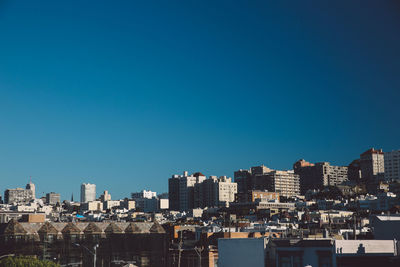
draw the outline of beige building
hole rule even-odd
[[[129,210],[134,210],[136,207],[136,202],[134,200],[124,199],[125,200],[121,201],[121,207],[122,207]]]
[[[19,204],[23,203],[27,203],[35,198],[33,196],[33,191],[29,189],[17,188],[15,189],[7,189],[4,194],[4,200],[6,204],[10,204],[15,203]]]
[[[168,210],[169,208],[169,200],[167,199],[159,199],[158,202],[158,209],[161,210]]]
[[[368,182],[375,182],[375,183],[379,181],[384,180],[385,171],[384,156],[382,149],[376,150],[373,148],[371,148],[360,155],[360,166],[362,179]]]
[[[169,206],[171,210],[180,211],[187,211],[192,209],[196,206],[195,201],[196,203],[195,196],[194,191],[196,184],[201,183],[206,180],[206,176],[199,172],[189,175],[187,171],[184,171],[183,175],[174,175],[168,180],[169,186]]]
[[[290,197],[296,196],[300,194],[300,183],[299,176],[292,171],[293,170],[284,171],[280,171],[276,170],[269,173],[268,175],[270,178],[272,187],[273,187],[271,191],[278,192],[281,196]]]
[[[276,192],[280,194],[280,196],[288,197],[292,197],[296,196],[300,194],[300,184],[299,175],[295,174],[294,171],[290,170],[286,171],[272,170],[262,174],[255,175],[254,180],[254,186],[256,190],[267,190],[271,192]]]
[[[90,201],[81,204],[81,210],[84,211],[102,211],[103,209],[103,203],[100,201]]]
[[[300,189],[299,176],[292,171],[291,170],[285,171],[274,170],[269,168],[264,165],[260,165],[262,166],[251,167],[250,170],[240,170],[235,172],[235,180],[238,184],[239,193],[243,196],[248,196],[251,191],[255,190],[260,191],[264,191],[275,192],[280,194],[280,196],[289,197],[295,196],[300,194]]]
[[[109,201],[111,200],[111,196],[108,192],[106,189],[100,197],[100,201],[105,202],[105,201]]]
[[[103,208],[104,210],[111,209],[114,207],[119,207],[121,203],[119,200],[108,200],[103,202]]]
[[[216,204],[218,204],[218,206],[228,206],[231,201],[232,203],[235,199],[235,195],[237,192],[237,184],[233,182],[232,183],[232,178],[227,178],[226,176],[222,176],[218,179],[217,188],[218,191],[217,196],[217,200]]]
[[[321,162],[313,164],[302,159],[293,164],[294,172],[299,175],[300,179],[301,191],[304,195],[309,189],[317,189],[326,186],[335,186],[340,184],[348,180],[348,166],[336,166],[332,165],[328,162]]]
[[[237,192],[237,184],[233,182],[231,178],[224,176],[217,178],[217,176],[211,176],[202,182],[195,185],[194,200],[195,198],[195,207],[199,207],[203,208],[208,207],[224,207],[229,206],[229,203],[235,201],[235,195]]]

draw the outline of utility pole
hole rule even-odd
[[[353,216],[353,228],[354,240],[358,239],[356,237],[356,213],[354,213]]]
[[[93,258],[94,266],[95,267],[96,267],[97,254],[96,256],[97,252],[97,250],[98,244],[96,244],[93,249],[94,249],[94,255],[93,253],[94,260]]]
[[[196,252],[199,258],[199,265],[197,266],[201,267],[202,265],[202,254],[201,256],[203,249],[204,251],[204,247],[200,247],[199,249],[199,247],[195,247],[194,249]]]
[[[182,245],[182,237],[183,233],[181,230],[180,234],[181,232],[180,240],[178,244],[178,267],[181,267],[181,261]]]
[[[93,266],[96,267],[97,249],[99,245],[97,243],[93,248],[94,252],[93,252],[85,246],[82,245],[77,243],[72,244],[78,247],[81,247],[87,250],[93,257]]]

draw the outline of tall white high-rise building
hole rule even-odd
[[[96,199],[96,185],[94,184],[87,183],[83,183],[81,186],[81,203],[85,203],[91,201],[95,201]]]
[[[31,180],[26,186],[27,191],[28,190],[31,190],[32,192],[32,198],[35,199],[35,186],[32,182]]]
[[[384,152],[384,158],[385,180],[396,180],[400,181],[400,150],[397,150],[389,152]]]

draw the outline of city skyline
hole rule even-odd
[[[51,1],[36,3],[29,1],[1,1],[0,6],[0,192],[25,185],[31,175],[37,187],[37,197],[53,191],[61,194],[61,199],[79,198],[80,183],[85,182],[96,184],[99,193],[106,189],[117,199],[146,188],[162,193],[167,192],[169,175],[187,170],[191,173],[200,171],[208,175],[224,175],[232,177],[234,170],[262,164],[278,170],[291,169],[294,162],[302,158],[312,162],[328,161],[335,165],[347,165],[371,146],[388,152],[399,148],[400,126],[398,122],[400,35],[398,4],[394,1],[364,1],[362,6],[356,3],[270,3],[262,0],[251,3],[211,2],[164,3],[160,2],[144,3],[124,2],[117,5],[101,1],[65,5]]]
[[[300,159],[294,163],[291,168],[283,169],[277,169],[263,163],[258,165],[254,165],[248,166],[244,168],[237,168],[231,172],[234,174],[239,170],[241,171],[250,169],[254,167],[261,166],[273,172],[275,171],[282,172],[297,170],[293,167],[301,161],[302,161],[309,165],[305,166],[313,166],[316,164],[323,164],[328,163],[327,167],[329,165],[335,162],[331,161],[322,161],[308,162],[303,159]],[[75,196],[74,201],[76,202],[79,198],[83,203],[82,198],[82,190],[83,185],[94,185],[94,198],[100,199],[100,194],[104,191],[108,192],[111,188],[112,191],[112,185],[106,188],[102,188],[101,190],[96,190],[96,184],[86,183],[87,178],[86,180],[81,182],[80,187],[78,194],[72,191],[71,195],[62,196],[60,200],[70,200],[71,196]],[[112,199],[120,199],[129,198],[132,192],[140,192],[150,190],[149,192],[155,191],[159,194],[163,194],[168,192],[168,182],[169,178],[166,179],[167,185],[160,190],[154,190],[154,188],[147,186],[140,188],[130,190],[130,192],[120,195]],[[176,176],[177,173],[182,173],[186,176],[189,175],[202,174],[201,170],[188,171],[187,169],[184,169],[173,174],[172,173],[172,177]],[[221,174],[215,175],[215,173],[204,174],[206,178],[213,177],[223,177],[234,178],[236,175],[229,175]],[[394,153],[400,153],[400,148],[399,150],[383,151],[391,161]],[[358,158],[353,158],[352,162],[348,164],[344,164],[337,166],[332,166],[335,168],[340,167],[344,167],[346,172],[346,178],[347,176],[347,167],[351,165],[355,160],[358,160]],[[39,196],[36,198],[45,197],[49,193],[54,193],[53,191],[43,192],[39,191]],[[31,175],[28,180],[27,186],[33,183],[33,189],[37,186],[32,179]],[[25,187],[19,184],[13,187],[5,187],[4,190],[9,189],[21,188]],[[359,154],[361,156],[375,148],[371,148]],[[0,194],[4,199],[4,192],[1,192]],[[58,189],[53,189],[59,194]],[[390,178],[390,176],[386,177],[385,175],[386,180]],[[337,176],[332,176],[333,180]],[[397,179],[398,175],[393,178]],[[235,179],[231,181],[237,182]],[[392,173],[391,169],[389,173]],[[352,179],[357,179],[353,177]]]

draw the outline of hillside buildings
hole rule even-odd
[[[26,189],[20,188],[13,189],[9,189],[5,190],[4,195],[4,202],[7,204],[14,204],[12,203],[18,204],[22,204],[30,202],[30,201],[35,199],[35,186],[31,181],[26,185]]]
[[[85,203],[91,201],[95,201],[96,199],[96,185],[94,184],[87,183],[83,183],[81,186],[81,203]]]
[[[295,162],[293,166],[294,172],[300,176],[301,191],[303,195],[307,190],[312,189],[316,189],[321,188],[325,186],[335,186],[340,184],[348,180],[348,166],[334,166],[327,162],[322,162],[313,164],[302,159],[296,162]]]
[[[258,190],[251,190],[244,193],[238,193],[236,196],[236,202],[247,202],[266,201],[279,202],[280,198],[279,193],[275,192],[271,192]]]
[[[169,200],[164,196],[158,197],[156,192],[144,190],[143,190],[139,192],[131,193],[131,198],[135,201],[136,209],[143,212],[156,212],[166,210],[169,208]]]
[[[368,183],[376,183],[380,181],[384,180],[385,169],[384,160],[384,154],[382,150],[383,149],[375,150],[373,147],[360,155],[360,167],[362,179]]]
[[[57,203],[61,203],[60,198],[60,194],[52,192],[46,194],[46,203],[49,205],[56,205]]]
[[[31,190],[32,194],[32,198],[35,199],[36,197],[36,191],[35,184],[31,183],[33,182],[31,180],[26,186],[26,190]]]
[[[249,170],[239,170],[234,173],[235,177],[235,182],[238,183],[238,193],[246,193],[252,190],[259,190],[263,191],[266,190],[272,192],[276,192],[285,197],[292,197],[300,194],[300,184],[299,175],[294,173],[294,171],[292,170],[285,171],[273,170],[263,165],[259,166],[253,167]]]
[[[20,204],[27,203],[32,200],[33,200],[33,194],[31,190],[27,189],[19,188],[15,188],[17,189],[7,189],[4,194],[4,200],[6,204],[10,204],[15,203]]]
[[[224,176],[219,177],[213,176],[207,179],[200,171],[189,176],[187,170],[181,175],[173,175],[169,180],[169,204],[171,210],[187,211],[199,207],[210,207],[227,206],[229,202],[233,202],[237,191],[237,185],[231,181],[233,180]]]
[[[280,196],[287,197],[293,197],[300,194],[300,183],[299,176],[291,170],[285,171],[274,170],[266,174],[260,175],[256,175],[255,184],[255,190],[267,190],[271,192],[279,192]]]
[[[173,210],[186,211],[195,208],[194,199],[194,188],[195,184],[203,182],[207,178],[199,172],[189,175],[186,170],[182,175],[173,175],[169,180],[169,193],[170,209]]]
[[[208,207],[224,207],[229,206],[229,203],[235,201],[235,195],[237,192],[237,184],[232,182],[232,179],[225,176],[218,177],[216,176],[210,176],[209,178],[200,183],[195,184],[195,193],[194,197],[195,201],[195,207],[199,207],[203,208]]]
[[[131,197],[132,199],[139,198],[145,198],[149,199],[157,197],[157,193],[149,190],[150,191],[145,190],[141,190],[143,191],[132,193],[131,192]]]

